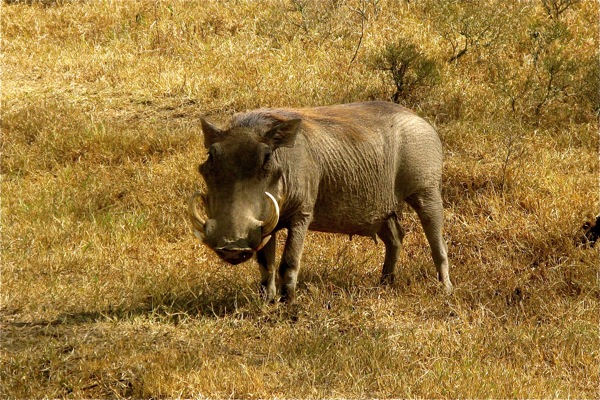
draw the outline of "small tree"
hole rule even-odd
[[[530,24],[527,30],[512,44],[522,49],[523,55],[520,60],[514,59],[509,47],[496,53],[488,67],[491,84],[506,97],[511,111],[525,122],[537,125],[558,119],[568,120],[565,110],[570,114],[574,107],[580,107],[572,101],[577,97],[577,85],[585,67],[572,51],[572,34],[566,25],[560,22],[541,20]]]
[[[455,63],[462,57],[480,47],[488,47],[498,40],[504,25],[503,18],[507,18],[495,7],[493,2],[483,2],[464,0],[425,0],[422,5],[424,13],[438,32],[449,44],[451,48],[451,53],[448,58],[448,63]]]
[[[401,97],[409,97],[414,98],[418,89],[433,85],[438,79],[439,75],[436,62],[422,54],[414,44],[410,43],[403,39],[399,39],[396,43],[388,44],[381,52],[377,53],[373,56],[373,64],[376,69],[388,72],[391,77],[395,87],[395,93],[391,96],[392,101],[398,103]]]
[[[570,8],[576,5],[582,1],[580,0],[541,0],[542,5],[547,14],[550,18],[554,20],[558,20],[562,14]]]

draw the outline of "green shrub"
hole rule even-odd
[[[397,103],[402,98],[410,102],[417,101],[423,95],[422,91],[437,82],[439,78],[437,66],[434,60],[427,57],[413,44],[404,39],[399,39],[397,42],[388,44],[379,52],[372,56],[372,64],[377,70],[385,71],[393,83],[395,90],[394,94],[391,96],[391,100]]]

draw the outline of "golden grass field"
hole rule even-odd
[[[577,246],[579,227],[600,211],[598,149],[599,71],[598,2],[591,0],[452,1],[336,0],[202,1],[162,0],[6,0],[2,3],[1,196],[0,398],[390,398],[598,398],[600,378],[598,247]],[[410,64],[398,100],[433,123],[445,146],[444,195],[447,237],[455,292],[447,297],[438,283],[422,229],[413,211],[403,213],[406,234],[398,281],[391,287],[378,286],[384,248],[368,239],[313,233],[306,240],[296,305],[264,304],[258,294],[259,273],[255,260],[231,268],[195,240],[185,214],[187,197],[203,185],[196,168],[204,157],[199,116],[222,125],[233,112],[260,107],[311,106],[393,97],[397,90],[383,49],[394,55],[393,44],[412,48],[427,64]]]

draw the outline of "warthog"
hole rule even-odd
[[[438,277],[448,292],[452,291],[446,245],[442,234],[443,212],[441,195],[442,147],[437,133],[426,121],[404,107],[389,102],[364,102],[351,104],[301,109],[261,109],[234,115],[229,127],[223,131],[201,119],[205,146],[208,150],[208,159],[198,168],[207,185],[206,193],[197,192],[189,200],[188,209],[195,235],[227,262],[234,265],[246,261],[256,252],[261,274],[261,286],[267,299],[275,300],[277,269],[275,265],[276,231],[286,228],[288,234],[278,270],[283,300],[293,301],[304,242],[308,230],[379,237],[386,246],[381,283],[392,283],[404,233],[399,220],[403,201],[407,202],[418,214],[430,246]],[[196,207],[198,198],[202,199],[207,219],[202,218]]]

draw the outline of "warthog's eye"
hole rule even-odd
[[[214,161],[215,156],[214,155],[216,151],[213,145],[209,148],[208,155],[207,163],[212,164]]]
[[[216,150],[213,145],[209,148],[208,153],[208,157],[204,163],[203,163],[199,166],[199,170],[200,174],[204,176],[206,178],[209,174],[210,176],[210,171],[214,169],[213,168],[216,156]]]
[[[263,168],[267,169],[270,167],[272,156],[272,151],[270,148],[266,148],[265,151],[263,155]]]

